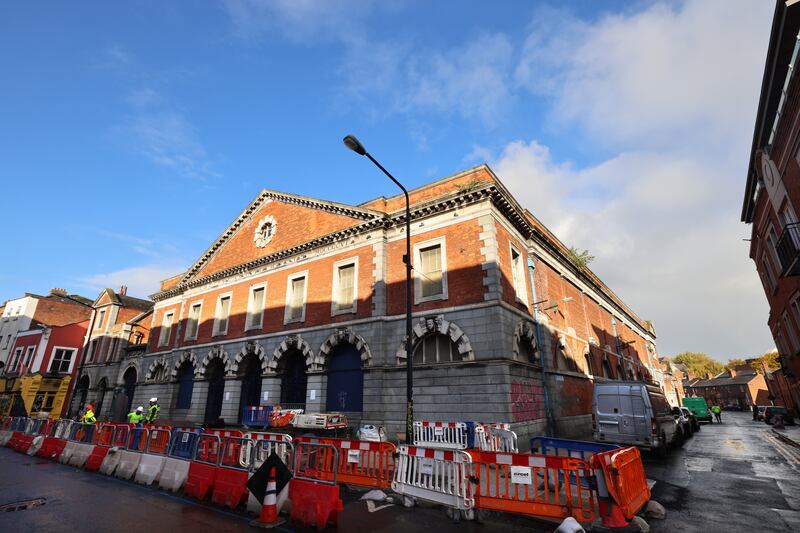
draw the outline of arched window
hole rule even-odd
[[[191,403],[194,381],[194,368],[191,362],[187,360],[182,363],[178,371],[177,377],[179,385],[176,405],[176,409],[188,409],[191,407]]]
[[[454,361],[458,358],[458,348],[449,337],[442,334],[429,334],[418,342],[413,353],[413,362],[416,364],[421,364],[442,363]]]
[[[518,360],[526,362],[536,362],[536,353],[532,345],[531,339],[522,336],[518,339],[517,346],[516,356]]]

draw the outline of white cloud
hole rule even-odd
[[[166,264],[150,264],[118,270],[106,273],[100,273],[88,276],[78,281],[78,285],[92,290],[99,291],[107,287],[115,289],[123,285],[127,286],[129,295],[145,298],[158,291],[161,281],[177,274],[185,270],[185,264],[182,266]]]
[[[593,25],[561,11],[542,10],[534,20],[516,74],[517,82],[553,98],[553,116],[560,121],[577,123],[602,142],[632,143],[638,146],[675,146],[677,134],[685,145],[697,142],[731,148],[727,133],[734,129],[752,130],[753,115],[751,109],[757,100],[770,23],[773,9],[768,3],[726,0],[689,0],[681,2],[659,2],[635,13],[607,15]],[[746,140],[736,139],[735,149],[747,149]]]

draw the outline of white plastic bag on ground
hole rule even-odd
[[[359,500],[368,500],[372,501],[381,502],[386,501],[387,497],[386,493],[378,489],[374,489],[376,490],[371,490],[364,494]]]
[[[559,526],[554,533],[585,533],[584,528],[572,517],[567,517]]]
[[[666,515],[666,511],[664,507],[656,501],[652,500],[647,503],[645,512],[645,516],[649,519],[657,519],[661,520],[665,519]]]

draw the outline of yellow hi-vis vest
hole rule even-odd
[[[83,423],[90,424],[95,424],[97,421],[93,411],[91,410],[87,410],[83,417]]]
[[[139,412],[133,411],[135,412],[132,412],[127,415],[128,421],[130,423],[136,424],[142,421],[143,417],[143,415],[138,413]]]
[[[150,406],[148,410],[148,414],[145,419],[146,422],[151,424],[158,419],[159,412],[161,407],[157,404]]]

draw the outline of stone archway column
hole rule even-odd
[[[325,412],[326,402],[326,392],[327,376],[321,372],[307,372],[306,412],[314,413],[315,412]]]
[[[261,387],[261,392],[260,405],[275,405],[280,403],[281,393],[281,377],[273,373],[262,374]]]
[[[204,380],[202,381],[195,380],[193,384],[191,404],[186,416],[188,420],[199,423],[203,423],[205,416],[206,404],[208,396],[209,382]]]
[[[239,417],[239,406],[241,391],[241,382],[239,377],[226,375],[224,379],[224,389],[222,407],[220,417],[225,420],[225,424],[234,424],[238,423]]]

